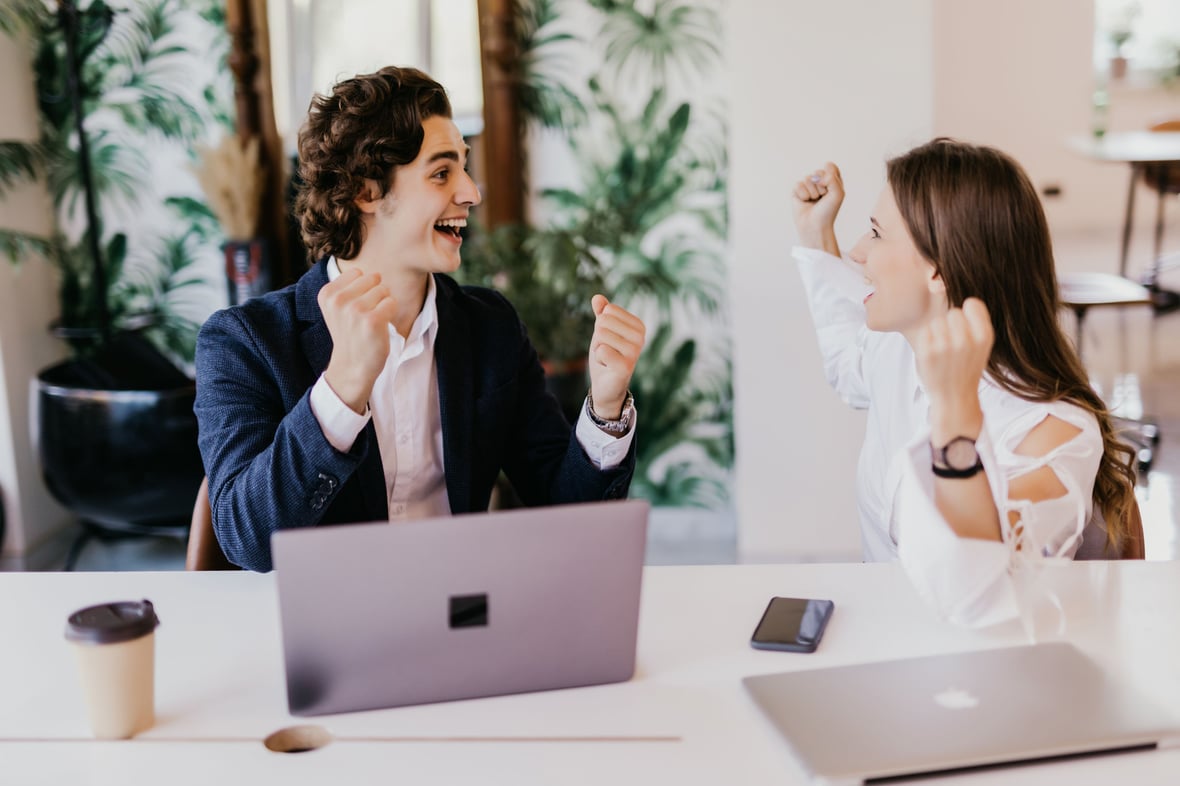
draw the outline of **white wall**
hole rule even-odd
[[[1044,199],[1055,225],[1111,218],[1103,212],[1095,217],[1092,197],[1082,185],[1096,168],[1100,176],[1109,173],[1068,150],[1065,141],[1070,135],[1085,135],[1090,128],[1091,100],[1095,87],[1092,71],[1093,7],[1091,0],[997,0],[987,3],[934,3],[935,102],[934,115],[936,133],[997,146],[1020,161],[1039,188],[1054,182],[1062,187],[1061,197]]]
[[[1092,0],[995,0],[987,3],[935,2],[933,9],[934,51],[934,132],[1001,147],[1022,163],[1039,189],[1052,184],[1061,186],[1061,196],[1043,198],[1053,234],[1092,232],[1108,240],[1118,236],[1123,220],[1129,174],[1129,166],[1095,162],[1071,152],[1065,143],[1069,137],[1089,134],[1092,120],[1092,95],[1102,78],[1093,73],[1094,10]],[[1180,115],[1180,92],[1129,82],[1109,84],[1110,107],[1107,124],[1109,131],[1141,130],[1160,114]],[[1154,195],[1142,188],[1135,218],[1137,227],[1151,226],[1154,220]],[[1147,265],[1150,247],[1132,248],[1132,270]],[[1069,259],[1058,259],[1061,269],[1077,268]],[[1110,259],[1109,272],[1117,270],[1117,259]]]
[[[0,258],[0,490],[7,515],[8,530],[2,552],[4,556],[20,556],[69,521],[68,514],[51,499],[42,482],[30,437],[30,384],[38,370],[62,357],[63,347],[47,333],[47,325],[57,312],[55,281],[51,268],[44,262],[30,259],[17,268]],[[30,139],[36,137],[36,111],[32,76],[27,53],[8,38],[0,35],[0,105],[6,108],[0,115],[0,139]],[[51,224],[50,202],[42,186],[23,188],[0,202],[0,226],[32,232],[46,232]]]
[[[933,129],[932,0],[897,0],[887,3],[840,0],[818,3],[805,0],[730,0],[727,15],[729,73],[731,85],[731,291],[734,331],[739,549],[742,559],[860,559],[860,542],[853,496],[855,465],[863,435],[863,416],[846,408],[826,386],[802,289],[788,251],[796,239],[791,221],[790,189],[799,176],[830,159],[842,166],[848,193],[837,228],[840,241],[848,247],[866,225],[870,209],[884,183],[884,160],[930,138]]]

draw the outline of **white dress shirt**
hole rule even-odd
[[[430,275],[424,305],[405,339],[390,325],[390,354],[374,385],[366,412],[359,415],[344,403],[321,375],[311,390],[310,406],[329,443],[336,449],[346,453],[372,417],[386,482],[389,519],[396,521],[451,515],[445,479],[440,406],[434,349],[438,329],[435,281]],[[619,438],[606,433],[593,424],[584,408],[576,426],[577,439],[593,464],[600,469],[611,469],[619,465],[628,453],[635,429],[634,412],[630,431]],[[329,282],[341,274],[335,257],[326,264]]]
[[[866,561],[899,560],[921,595],[944,616],[961,624],[980,626],[1012,618],[1020,611],[1011,573],[1027,562],[1047,557],[1074,557],[1084,537],[1106,537],[1092,500],[1094,483],[1104,444],[1094,415],[1067,402],[1031,402],[1005,391],[985,375],[978,388],[984,424],[976,444],[1000,518],[1002,542],[958,537],[934,505],[930,450],[929,401],[918,374],[912,349],[902,334],[874,332],[866,328],[863,299],[869,290],[859,269],[820,250],[795,247],[794,252],[807,294],[828,381],[844,401],[856,408],[868,408],[866,433],[856,472],[856,496]],[[1079,428],[1079,434],[1041,458],[1019,455],[1014,451],[1029,432],[1050,415]],[[1007,499],[1010,479],[1046,466],[1051,468],[1066,490],[1065,496],[1035,503]],[[1009,513],[1018,513],[1020,526],[1009,525]]]

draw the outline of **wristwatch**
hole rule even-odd
[[[634,413],[633,396],[629,389],[622,406],[620,418],[616,420],[606,420],[602,418],[595,412],[593,404],[592,391],[588,393],[586,401],[586,411],[591,421],[599,428],[611,434],[622,435],[627,434],[631,427]]]
[[[958,436],[940,448],[931,443],[932,472],[939,478],[963,479],[972,477],[982,470],[983,466],[976,448],[975,440],[965,436]]]

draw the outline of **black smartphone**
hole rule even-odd
[[[827,600],[773,597],[767,607],[751,638],[751,647],[762,649],[798,652],[815,652],[834,609],[834,602]]]

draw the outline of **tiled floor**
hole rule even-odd
[[[1156,316],[1147,306],[1122,309],[1094,309],[1086,316],[1083,353],[1093,381],[1113,409],[1131,418],[1147,413],[1158,421],[1163,435],[1153,468],[1137,492],[1143,517],[1148,560],[1180,558],[1180,504],[1177,499],[1180,476],[1180,311]],[[659,512],[653,517],[647,558],[650,564],[728,563],[736,561],[733,520],[729,513],[716,516]],[[170,570],[183,568],[184,545],[176,541],[158,538],[89,543],[78,562],[78,570]],[[1104,232],[1055,237],[1056,258],[1061,271],[1117,272],[1117,233]],[[50,569],[60,569],[72,533],[67,533],[45,549],[50,555],[40,563]],[[1140,269],[1151,240],[1145,235],[1133,238],[1132,272]],[[1180,266],[1162,276],[1164,285],[1180,289]],[[1180,245],[1180,232],[1173,228],[1174,245]],[[1073,331],[1072,316],[1066,316],[1068,330]]]

